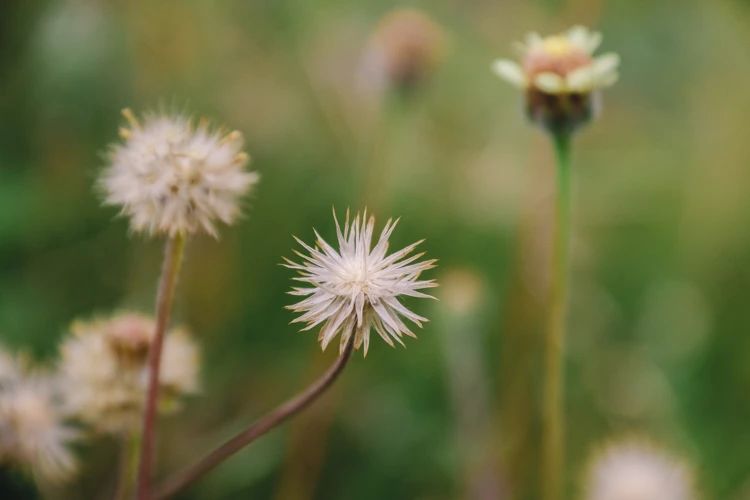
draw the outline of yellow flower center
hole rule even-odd
[[[574,51],[574,47],[567,37],[561,36],[552,36],[544,39],[543,46],[544,51],[550,55],[557,56],[561,56],[566,55]]]

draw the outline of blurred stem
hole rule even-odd
[[[136,477],[136,473],[138,465],[138,458],[140,447],[140,439],[137,433],[128,432],[122,435],[119,441],[120,453],[120,468],[117,480],[115,495],[114,496],[115,500],[125,500],[131,497],[132,490]]]
[[[137,482],[137,499],[142,500],[149,500],[155,450],[155,438],[156,416],[159,388],[159,379],[163,344],[165,331],[169,322],[176,284],[183,258],[185,242],[185,235],[179,234],[172,237],[166,242],[160,280],[156,300],[156,331],[149,350],[148,370],[149,376],[147,395],[143,418],[140,455]]]
[[[319,397],[329,388],[342,372],[350,358],[354,344],[355,333],[353,331],[344,349],[331,367],[319,378],[305,389],[270,412],[187,468],[166,480],[158,490],[154,498],[158,500],[169,498],[199,479],[243,448],[247,446],[263,435],[303,410]]]
[[[557,500],[562,499],[564,452],[563,369],[563,354],[568,288],[568,261],[570,229],[570,135],[562,132],[553,135],[557,163],[555,217],[552,257],[550,269],[550,290],[547,322],[544,342],[545,348],[544,361],[545,371],[543,391],[542,452],[543,463],[542,498],[546,500]]]

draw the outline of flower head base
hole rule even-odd
[[[586,489],[585,500],[694,500],[696,496],[692,476],[687,466],[655,446],[643,441],[633,440],[611,443],[596,454],[589,467],[585,485]]]
[[[394,340],[403,345],[402,336],[416,337],[402,320],[402,316],[420,327],[427,319],[415,314],[400,303],[399,296],[434,298],[420,291],[437,286],[434,280],[419,280],[421,272],[435,267],[435,260],[418,261],[423,253],[410,255],[421,242],[417,242],[387,256],[388,240],[399,221],[388,220],[376,244],[372,247],[375,220],[365,212],[361,218],[358,213],[351,222],[347,211],[343,231],[334,215],[339,249],[329,245],[316,231],[317,249],[295,238],[308,254],[295,252],[303,260],[300,265],[285,258],[286,267],[297,270],[300,275],[294,279],[312,286],[294,288],[290,294],[306,298],[287,308],[302,315],[292,322],[306,323],[303,332],[322,324],[318,338],[323,349],[339,334],[341,352],[353,334],[355,350],[363,347],[365,356],[369,348],[370,331],[372,327],[388,345],[394,346]]]
[[[144,403],[148,378],[147,359],[150,346],[155,330],[154,320],[149,317],[131,313],[124,313],[108,319],[74,323],[71,328],[72,334],[62,343],[60,372],[64,381],[70,389],[66,394],[66,407],[69,413],[101,432],[114,433],[133,430],[139,424]],[[198,392],[199,350],[187,333],[181,329],[169,331],[165,338],[160,381],[161,386],[160,397],[161,410],[166,411],[177,407],[181,396]]]
[[[614,84],[618,77],[619,56],[611,53],[596,57],[592,55],[601,43],[602,36],[578,25],[564,33],[544,38],[535,33],[528,34],[526,42],[518,45],[522,56],[520,64],[504,59],[495,60],[493,70],[502,78],[525,91],[527,99],[526,108],[531,120],[542,125],[553,132],[568,132],[589,121],[595,113],[597,100],[596,91]]]
[[[211,129],[204,120],[196,126],[187,117],[176,115],[147,114],[140,122],[127,108],[123,113],[131,128],[120,128],[120,134],[124,141],[112,148],[109,164],[102,174],[99,182],[105,194],[105,204],[121,206],[121,212],[129,217],[132,230],[155,234],[175,235],[202,232],[217,236],[216,222],[231,224],[240,213],[239,201],[259,179],[259,174],[243,170],[249,159],[242,149],[244,140],[237,130],[227,134]]]
[[[61,482],[71,477],[77,471],[77,463],[68,445],[77,437],[77,432],[65,424],[56,389],[50,376],[39,373],[28,373],[20,366],[18,372],[19,376],[4,380],[0,386],[0,462],[8,462],[29,470],[37,481],[51,483]]]

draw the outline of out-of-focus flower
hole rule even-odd
[[[609,444],[597,452],[590,463],[585,481],[585,500],[694,500],[696,496],[693,476],[686,464],[646,441],[630,439]]]
[[[65,400],[67,411],[100,432],[115,433],[133,431],[139,424],[143,408],[148,381],[148,369],[147,365],[149,349],[155,330],[155,324],[153,318],[133,313],[123,313],[108,319],[74,323],[71,328],[71,335],[65,339],[61,347],[60,371],[66,387]],[[160,382],[160,407],[162,411],[172,410],[178,407],[180,397],[198,392],[199,350],[185,330],[176,329],[167,333],[164,343]]]
[[[16,379],[20,377],[19,364],[15,358],[4,348],[0,345],[0,386]]]
[[[478,305],[482,301],[483,285],[480,277],[472,270],[460,268],[453,268],[444,273],[440,280],[442,293],[439,296],[441,302],[450,313],[458,316],[462,316],[471,313]]]
[[[395,88],[408,90],[421,83],[433,74],[443,57],[445,46],[445,38],[442,28],[423,12],[412,8],[400,8],[387,13],[381,20],[373,32],[366,47],[364,59],[364,76],[369,83],[373,83],[379,88],[390,86]]]
[[[526,91],[528,113],[531,119],[554,131],[562,129],[570,130],[591,119],[595,111],[592,95],[595,91],[614,84],[618,78],[619,55],[610,52],[595,58],[593,54],[603,40],[600,33],[592,32],[581,26],[576,26],[564,33],[544,38],[534,32],[527,35],[526,42],[519,44],[521,55],[521,64],[505,59],[498,59],[492,65],[494,72],[512,84]]]
[[[36,373],[18,365],[13,368],[14,376],[0,381],[0,461],[9,463],[30,470],[36,480],[40,482],[58,483],[69,478],[77,471],[77,463],[69,446],[77,435],[76,431],[65,423],[56,388],[51,377],[40,372]]]
[[[419,280],[421,272],[435,267],[435,260],[418,261],[424,253],[410,255],[421,241],[412,244],[392,254],[387,254],[389,239],[398,221],[387,220],[376,245],[372,247],[375,220],[365,212],[361,218],[358,213],[350,222],[348,210],[342,231],[334,212],[338,244],[338,250],[331,246],[316,231],[317,249],[295,238],[308,254],[296,252],[303,260],[300,265],[286,258],[286,267],[297,270],[299,275],[295,280],[312,285],[308,287],[294,287],[290,294],[307,298],[287,308],[302,315],[292,322],[306,323],[303,332],[322,324],[318,338],[323,349],[340,333],[340,351],[344,348],[353,333],[356,350],[363,346],[365,356],[369,347],[370,329],[374,329],[386,343],[393,347],[394,340],[403,345],[402,335],[416,337],[402,320],[402,316],[420,327],[427,319],[416,314],[401,304],[399,296],[434,298],[418,290],[436,287],[435,280]]]
[[[105,194],[105,203],[121,207],[121,212],[130,218],[131,228],[136,231],[173,236],[180,234],[204,232],[217,237],[216,223],[232,224],[240,212],[239,201],[259,179],[259,174],[244,170],[249,158],[243,151],[243,136],[237,131],[226,133],[213,129],[202,119],[196,126],[189,118],[180,115],[146,114],[141,122],[127,108],[123,113],[131,128],[120,128],[120,134],[124,142],[113,146],[107,166],[100,177],[99,183]]]

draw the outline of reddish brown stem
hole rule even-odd
[[[154,498],[160,500],[169,498],[202,477],[231,456],[263,435],[287,420],[307,407],[330,387],[342,372],[351,356],[355,336],[353,332],[343,351],[332,366],[318,379],[304,390],[285,402],[215,449],[191,466],[170,478],[158,489]]]
[[[159,393],[159,379],[163,344],[165,332],[169,322],[177,279],[181,265],[185,241],[183,235],[178,235],[169,239],[166,244],[164,258],[156,301],[156,330],[150,346],[148,363],[149,375],[146,403],[143,416],[140,460],[138,468],[137,491],[137,500],[149,500],[151,495],[150,489],[155,450],[156,413]]]

